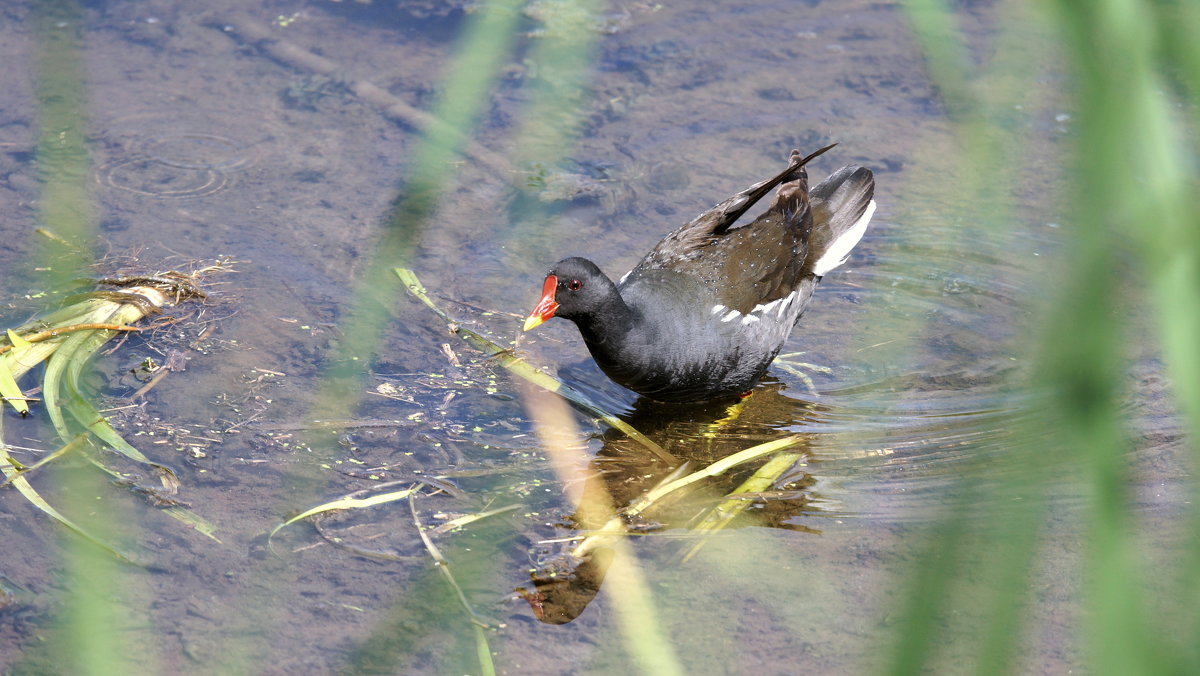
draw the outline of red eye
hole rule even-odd
[[[576,291],[580,290],[583,286],[582,280],[574,279],[568,282],[567,287],[570,291]]]

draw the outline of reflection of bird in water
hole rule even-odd
[[[782,396],[783,384],[770,381],[757,388],[754,395],[733,404],[724,401],[689,405],[665,404],[641,398],[623,419],[685,463],[679,467],[667,467],[658,457],[614,430],[603,435],[604,444],[591,464],[603,481],[586,484],[582,504],[588,504],[591,492],[605,490],[604,502],[611,500],[619,511],[662,483],[754,446],[790,436],[786,431],[812,422],[822,409],[818,405]],[[554,624],[568,623],[579,616],[599,591],[614,551],[602,544],[590,548],[573,538],[568,549],[545,553],[531,577],[532,587],[517,590],[529,603],[539,621]],[[651,532],[674,528],[694,528],[769,460],[764,457],[669,495],[624,523],[625,532]],[[780,473],[767,490],[740,495],[748,507],[726,525],[772,527],[814,532],[794,519],[812,511],[810,490],[816,481],[807,471],[808,439],[785,451],[796,455],[796,462]],[[600,529],[603,524],[583,524],[577,515],[567,520],[578,535],[586,536]]]

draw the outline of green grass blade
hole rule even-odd
[[[108,330],[74,332],[48,358],[43,384],[45,407],[57,432],[65,442],[71,433],[63,412],[64,408],[75,421],[111,449],[134,461],[151,467],[163,474],[167,481],[177,483],[176,474],[172,468],[151,460],[135,447],[125,441],[106,418],[96,410],[80,391],[79,382],[82,370],[96,352],[116,334]],[[84,313],[88,319],[111,323],[127,323],[141,318],[143,312],[133,304],[116,305],[108,301],[98,302],[86,301],[78,305],[90,307],[90,311]],[[180,505],[170,505],[161,509],[167,515],[215,541],[220,542],[215,533],[215,526],[199,515]],[[93,459],[93,463],[115,478],[124,479],[122,474]]]
[[[87,337],[86,333],[81,332],[70,336],[63,342],[47,361],[45,371],[43,375],[43,390],[42,394],[44,406],[53,426],[61,439],[66,440],[73,436],[67,426],[62,405],[60,401],[60,392],[63,380],[63,373],[70,360],[80,345]]]
[[[29,407],[25,397],[18,385],[10,365],[10,360],[15,359],[12,355],[17,355],[19,351],[27,348],[18,347],[11,352],[0,357],[0,397],[23,416],[28,415]]]
[[[28,478],[30,473],[54,461],[83,447],[87,439],[87,433],[81,433],[64,445],[55,451],[47,455],[40,460],[33,464],[19,468],[20,475]],[[9,478],[0,483],[0,487],[6,486],[13,478]]]
[[[472,624],[476,640],[476,650],[482,676],[495,676],[496,672],[485,628]]]
[[[797,436],[791,436],[757,445],[726,457],[696,471],[677,478],[669,477],[622,509],[600,527],[592,531],[572,549],[572,556],[582,558],[598,548],[611,545],[614,539],[621,538],[626,534],[629,521],[654,507],[660,501],[669,495],[706,479],[721,475],[737,466],[781,451],[801,443],[803,439]],[[794,462],[794,457],[784,468]],[[786,454],[793,457],[799,454]]]
[[[123,552],[117,547],[92,534],[59,512],[46,501],[33,487],[17,468],[18,463],[5,453],[0,459],[0,470],[6,478],[6,482],[11,483],[25,499],[29,501],[33,506],[81,537],[86,540],[107,551],[117,558],[128,563],[136,563],[133,558]],[[0,413],[0,449],[4,448],[3,443],[3,415]]]
[[[415,528],[427,551],[435,563],[439,572],[454,592],[460,604],[473,624],[481,628],[493,628],[499,626],[498,622],[483,616],[474,609],[462,588],[457,582],[449,562],[429,536],[417,513],[415,505],[415,494],[409,494],[408,500]]]
[[[473,514],[467,514],[454,519],[448,520],[429,530],[429,533],[440,534],[452,531],[466,526],[478,521],[500,514],[514,511],[523,507],[520,503]]]
[[[0,466],[0,471],[4,472],[15,488],[35,507],[86,540],[102,548],[124,562],[139,565],[131,556],[121,551],[117,546],[113,545],[94,535],[59,512],[47,502],[29,483],[25,477],[18,476],[11,470],[4,466]]]
[[[164,513],[196,531],[217,542],[222,542],[215,534],[216,528],[213,524],[187,508],[180,505],[169,505],[159,509]],[[90,463],[119,482],[127,479],[126,475],[105,465],[93,457],[88,457]],[[175,475],[171,475],[172,480]]]

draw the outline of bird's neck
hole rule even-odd
[[[637,314],[614,289],[612,297],[601,310],[578,319],[576,323],[585,342],[592,347],[604,346],[611,348],[623,342],[635,325]]]

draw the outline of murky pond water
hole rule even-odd
[[[102,251],[161,269],[226,258],[237,271],[212,279],[211,333],[179,338],[188,363],[114,418],[139,449],[178,468],[184,501],[216,526],[220,544],[183,530],[115,485],[103,499],[130,503],[153,567],[121,573],[121,588],[104,596],[130,610],[116,636],[162,673],[471,673],[478,670],[471,624],[416,530],[478,511],[499,513],[434,539],[475,611],[499,628],[488,639],[502,673],[602,673],[629,669],[620,609],[599,575],[582,573],[546,623],[516,590],[562,562],[578,525],[514,378],[457,339],[398,283],[387,291],[391,316],[376,356],[345,353],[346,321],[377,254],[418,140],[399,102],[424,110],[435,104],[466,15],[435,3],[231,2],[112,2],[91,3],[80,26],[87,63],[89,182]],[[695,551],[694,518],[751,475],[754,467],[713,480],[632,526],[631,548],[651,591],[660,629],[685,669],[697,673],[841,673],[869,669],[885,654],[903,579],[930,522],[964,500],[963,475],[995,487],[1007,481],[999,459],[1024,442],[1037,402],[1011,385],[1031,364],[1021,348],[1058,253],[1059,153],[1070,122],[1052,94],[1061,75],[1047,65],[1041,102],[1016,112],[1011,131],[1042,151],[1015,182],[1010,232],[975,227],[983,215],[956,189],[961,152],[900,9],[888,2],[632,3],[596,17],[596,67],[579,108],[579,138],[547,166],[523,142],[538,136],[523,117],[542,76],[534,59],[540,22],[529,16],[485,109],[474,147],[406,261],[448,313],[503,345],[514,338],[551,261],[584,254],[617,277],[668,232],[712,204],[777,170],[791,149],[840,143],[810,169],[818,177],[851,162],[874,169],[879,212],[849,263],[826,279],[767,381],[739,407],[666,408],[641,402],[602,377],[567,322],[552,322],[520,342],[521,350],[695,468],[763,442],[797,434],[797,461],[769,493]],[[0,267],[6,300],[37,290],[23,271],[34,257],[38,188],[32,25],[26,9],[0,9],[0,85]],[[0,606],[0,672],[39,673],[57,660],[41,648],[71,587],[63,581],[57,528],[13,490],[2,489],[0,577],[16,600]],[[1021,671],[1064,674],[1078,665],[1076,571],[1082,537],[1070,468],[1059,467],[1047,536],[1065,545],[1039,562],[1043,582]],[[1149,540],[1174,538],[1181,444],[1155,353],[1134,354],[1132,415],[1146,434],[1135,442]],[[573,439],[619,505],[661,482],[670,469],[643,447],[581,413]],[[415,483],[433,496],[331,515],[264,536],[290,514],[359,489],[398,490]],[[138,386],[126,372],[159,347],[134,339],[98,362],[103,392],[118,407]],[[5,440],[26,464],[56,446],[47,423],[6,413]],[[322,378],[346,365],[369,375],[351,399],[331,398]],[[971,2],[960,18],[969,38],[986,45],[997,17]],[[969,635],[985,620],[965,609],[949,636]],[[36,307],[28,299],[2,306],[6,326]],[[515,181],[496,172],[497,161],[529,175]],[[1006,509],[993,489],[978,510]],[[341,406],[350,418],[324,422]]]

